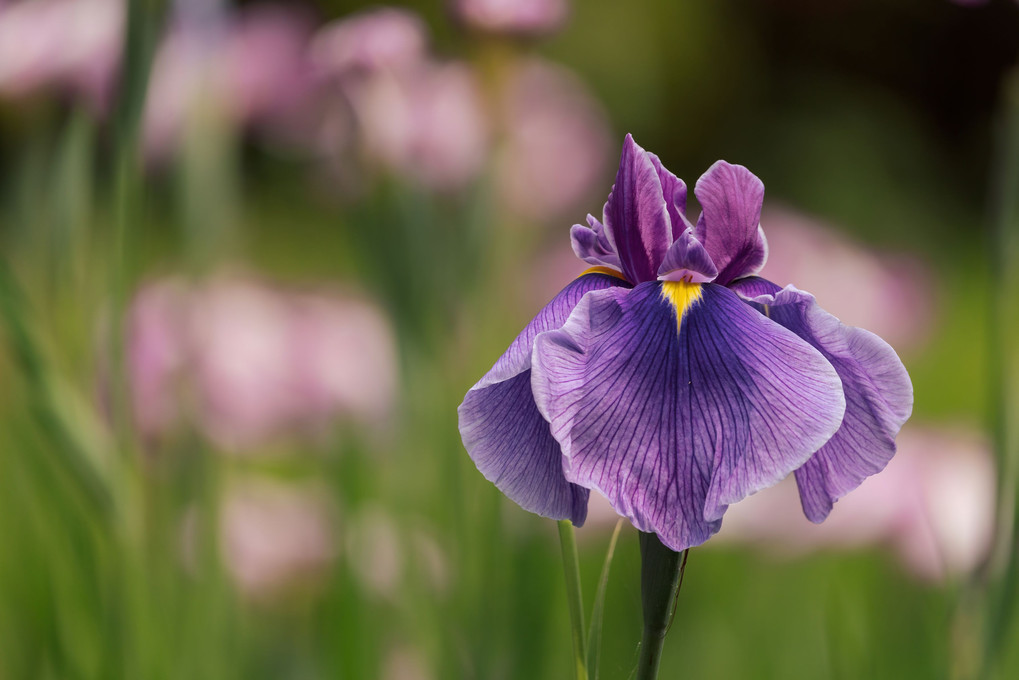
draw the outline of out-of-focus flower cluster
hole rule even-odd
[[[611,138],[605,114],[580,79],[561,65],[507,51],[483,69],[469,61],[440,58],[430,50],[426,23],[409,9],[375,8],[317,26],[312,17],[287,4],[258,4],[232,11],[215,2],[180,0],[174,3],[154,54],[143,121],[143,149],[150,164],[166,164],[190,132],[211,118],[227,128],[251,131],[259,139],[316,160],[347,195],[360,196],[380,174],[393,176],[426,190],[444,193],[461,191],[488,177],[496,183],[495,195],[520,218],[536,220],[555,218],[579,207],[606,170]],[[95,111],[108,112],[115,94],[125,12],[123,0],[43,0],[0,6],[0,96],[16,97],[54,87],[85,96]],[[486,34],[545,35],[564,25],[568,11],[566,0],[518,1],[462,0],[450,8],[458,23]]]
[[[222,450],[233,452],[247,451],[289,435],[322,433],[337,419],[353,420],[371,426],[385,424],[393,406],[397,383],[395,342],[387,318],[372,305],[358,298],[324,293],[300,293],[278,290],[250,280],[223,278],[195,287],[174,279],[155,282],[140,290],[128,313],[127,368],[137,425],[145,440],[157,441],[188,420]]]
[[[0,97],[21,97],[49,90],[77,96],[95,111],[105,111],[112,95],[120,58],[125,9],[122,0],[37,0],[33,2],[0,2]]]
[[[864,482],[857,491],[839,502],[828,521],[817,526],[802,519],[795,487],[786,483],[751,497],[733,507],[719,536],[724,540],[753,544],[776,554],[799,554],[822,550],[847,549],[880,545],[891,549],[911,572],[926,580],[939,580],[972,572],[988,556],[993,530],[994,466],[988,443],[978,434],[965,427],[927,427],[915,425],[904,428],[899,439],[899,450],[883,472]]]

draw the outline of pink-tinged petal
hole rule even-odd
[[[456,18],[464,24],[481,32],[525,37],[545,35],[559,30],[566,22],[569,12],[568,0],[455,0],[453,7]]]
[[[720,272],[715,282],[724,285],[736,279],[757,273],[767,260],[767,245],[760,222],[764,193],[764,184],[745,167],[718,160],[698,181],[695,187],[695,195],[703,210],[696,227],[696,237],[705,247]]]
[[[671,225],[661,181],[649,154],[635,143],[629,133],[625,139],[616,179],[605,208],[605,227],[610,240],[619,256],[623,272],[628,280],[635,284],[656,279],[658,268],[672,241]]]
[[[755,544],[772,554],[792,557],[816,551],[884,547],[895,551],[910,570],[923,579],[944,580],[947,576],[971,573],[986,556],[994,532],[994,459],[984,435],[956,425],[918,425],[913,422],[905,426],[897,438],[898,451],[882,473],[866,479],[857,490],[840,501],[828,519],[823,524],[812,524],[804,516],[795,481],[791,478],[729,508],[724,526],[712,544],[726,541]],[[593,496],[588,526],[598,520],[598,506]]]
[[[323,26],[314,37],[309,50],[312,59],[323,73],[342,77],[355,73],[371,73],[384,70],[399,70],[416,66],[425,61],[428,43],[427,28],[421,18],[411,11],[389,7],[361,11]]]
[[[532,359],[532,387],[539,410],[550,423],[552,434],[562,447],[566,479],[604,494],[615,509],[642,531],[654,531],[666,545],[677,551],[702,543],[718,530],[727,506],[760,489],[772,485],[796,469],[839,428],[845,406],[838,375],[815,349],[751,308],[729,290],[712,284],[697,285],[653,282],[628,290],[612,289],[586,294],[562,328],[538,335]],[[676,308],[686,309],[678,319]]]
[[[695,237],[691,228],[682,233],[670,247],[658,271],[660,281],[686,281],[696,283],[712,282],[716,277],[718,272],[706,250]]]
[[[501,123],[501,146],[494,160],[492,180],[500,200],[510,212],[533,221],[550,222],[573,215],[595,195],[602,195],[604,178],[615,153],[615,141],[603,106],[576,74],[562,66],[534,58],[517,60],[517,64],[507,72],[496,103],[497,109],[493,114]]]
[[[580,259],[590,264],[606,266],[621,269],[621,264],[612,244],[609,239],[604,227],[594,216],[588,215],[587,220],[588,226],[577,224],[572,227],[570,233],[573,250]]]
[[[790,286],[783,289],[764,279],[751,278],[733,283],[733,289],[753,302],[754,306],[813,346],[833,365],[841,380],[846,399],[845,417],[838,431],[796,474],[804,513],[812,522],[821,522],[828,516],[835,501],[854,489],[867,477],[881,471],[896,452],[895,437],[912,412],[913,390],[908,373],[894,350],[879,337],[865,330],[845,325],[818,305],[813,296]]]
[[[663,190],[663,196],[666,202],[668,212],[670,217],[672,230],[672,239],[677,239],[689,228],[693,227],[685,215],[687,199],[687,187],[684,181],[665,168],[657,155],[650,152],[649,156],[658,174]]]
[[[559,328],[582,297],[588,292],[626,284],[620,279],[603,273],[584,274],[569,284],[532,320],[485,376],[468,392],[459,408],[459,427],[464,446],[482,474],[511,499],[527,510],[554,519],[569,519],[579,527],[586,517],[588,490],[567,481],[562,472],[562,454],[558,443],[551,437],[548,424],[539,413],[531,393],[531,354],[535,337],[542,332]]]

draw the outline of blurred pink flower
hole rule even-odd
[[[228,451],[246,451],[288,434],[317,433],[341,416],[377,426],[386,420],[395,398],[397,377],[394,340],[388,321],[375,307],[361,300],[333,295],[284,292],[242,279],[219,279],[198,290],[173,281],[153,284],[141,290],[133,303],[128,318],[128,367],[136,421],[145,438],[156,440],[191,412],[199,429],[219,447]]]
[[[220,543],[225,567],[241,591],[250,596],[265,597],[291,586],[307,584],[309,578],[325,572],[337,556],[335,510],[326,493],[318,487],[265,481],[249,481],[229,487],[222,505],[220,520]]]
[[[898,438],[899,449],[882,474],[867,478],[856,492],[840,500],[825,524],[812,524],[803,517],[795,484],[791,479],[750,497],[731,507],[715,545],[725,542],[752,543],[775,553],[798,554],[824,549],[848,549],[876,545],[889,546],[915,575],[928,580],[938,580],[972,571],[988,553],[993,529],[994,467],[987,443],[980,435],[961,428],[905,426]]]
[[[142,433],[164,432],[171,428],[179,418],[180,398],[177,381],[187,361],[187,350],[181,331],[187,326],[187,289],[181,280],[171,279],[152,284],[140,291],[134,299],[127,320],[126,370],[129,376],[136,424]]]
[[[879,335],[899,351],[922,343],[931,328],[933,312],[933,278],[922,261],[910,256],[879,254],[855,243],[835,229],[789,209],[765,209],[762,221],[767,233],[769,255],[761,275],[783,286],[795,282],[798,287],[815,295],[818,301],[846,324],[866,328]]]
[[[125,12],[123,0],[36,0],[0,4],[0,95],[21,96],[43,89],[63,90],[82,97],[96,112],[106,112],[118,70]]]
[[[503,123],[505,127],[505,145],[498,159],[496,174],[500,196],[506,208],[523,217],[534,220],[549,220],[572,213],[604,179],[613,146],[607,116],[598,102],[576,76],[566,68],[539,59],[528,59],[517,64],[509,76],[501,99]]]
[[[312,28],[302,15],[282,6],[252,6],[236,16],[203,17],[201,22],[183,22],[163,38],[153,62],[144,116],[144,144],[147,155],[156,160],[164,158],[175,149],[191,118],[199,111],[213,110],[230,124],[236,126],[253,125],[272,134],[281,127],[280,137],[293,136],[293,128],[305,126],[315,110],[317,91],[313,68],[305,52]]]
[[[453,14],[468,27],[487,33],[523,36],[546,35],[562,28],[568,18],[569,8],[567,0],[452,0]]]
[[[463,63],[427,63],[399,72],[385,72],[348,87],[347,92],[360,134],[361,151],[367,159],[426,188],[447,191],[463,188],[480,173],[487,156],[488,131],[483,112],[480,86],[473,71]]]
[[[426,28],[420,17],[410,11],[388,7],[360,12],[326,25],[317,32],[310,48],[313,61],[319,70],[332,76],[342,77],[357,73],[373,73],[382,70],[399,70],[417,65],[425,59],[428,41]]]
[[[346,106],[333,106],[332,113],[339,129],[350,129],[353,139],[330,139],[334,147],[325,150],[340,155],[339,164],[350,160],[342,156],[352,152],[368,163],[425,188],[438,191],[460,190],[479,175],[488,155],[488,126],[484,115],[480,84],[474,71],[465,63],[439,61],[427,53],[427,37],[424,23],[415,14],[402,10],[384,8],[359,13],[321,28],[312,43],[311,54],[321,77],[330,81]]]

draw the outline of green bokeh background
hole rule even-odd
[[[210,185],[194,179],[192,166],[130,177],[127,234],[118,242],[117,129],[55,98],[0,103],[0,241],[16,294],[5,294],[6,323],[0,344],[0,678],[384,678],[396,650],[412,650],[424,678],[537,679],[569,678],[572,651],[555,523],[521,511],[481,477],[462,448],[456,426],[457,403],[535,311],[510,290],[539,275],[541,255],[563,244],[573,221],[521,229],[493,210],[483,188],[451,202],[389,183],[356,207],[336,201],[311,179],[304,161],[272,153],[245,138],[221,140],[227,152]],[[987,348],[990,307],[988,199],[1003,85],[1019,54],[1019,5],[1003,0],[971,9],[940,0],[632,0],[582,0],[562,33],[512,49],[542,54],[577,71],[607,109],[617,140],[629,131],[682,178],[693,179],[718,157],[746,165],[765,180],[769,197],[838,225],[859,242],[921,257],[933,272],[934,325],[922,349],[904,357],[914,383],[916,422],[953,421],[984,428],[991,418]],[[297,287],[329,280],[357,288],[386,306],[400,335],[401,397],[389,435],[380,441],[341,423],[325,445],[292,444],[292,456],[241,459],[222,456],[192,432],[152,457],[107,426],[99,398],[101,326],[115,316],[118,275],[126,295],[143,281],[174,271],[201,276],[227,264]],[[963,576],[932,584],[914,579],[886,550],[871,548],[777,560],[752,549],[729,546],[693,550],[664,657],[662,678],[948,678],[967,648]],[[239,595],[222,569],[213,528],[222,491],[231,480],[252,475],[324,483],[338,508],[338,559],[326,573],[265,602]],[[641,630],[637,533],[627,525],[620,538],[606,599],[601,678],[627,678]],[[397,531],[399,578],[386,594],[369,588],[352,565],[358,549],[347,533],[357,517],[382,513]],[[487,46],[455,29],[439,2],[417,2],[441,54],[478,60]],[[107,474],[112,506],[95,506],[71,466],[82,441]],[[578,529],[587,607],[591,605],[610,530]],[[396,222],[429,235],[428,251],[405,252],[379,235]],[[181,560],[180,519],[196,507],[199,527],[196,565]],[[423,534],[439,548],[444,582],[437,587],[416,545]],[[997,678],[1019,677],[1019,644],[1009,631]],[[322,21],[347,14],[365,3],[323,1],[310,6]],[[610,169],[586,211],[597,213],[613,178]],[[478,225],[487,230],[474,241],[457,237]]]

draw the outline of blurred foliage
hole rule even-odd
[[[136,170],[130,233],[118,235],[117,128],[61,95],[0,99],[0,240],[5,283],[0,375],[0,678],[528,678],[567,678],[571,657],[566,598],[553,522],[523,512],[481,477],[461,447],[455,406],[537,308],[529,283],[545,275],[545,253],[564,248],[569,225],[598,210],[613,180],[612,162],[585,207],[567,219],[530,225],[498,208],[489,174],[458,195],[438,195],[389,176],[354,201],[318,172],[315,160],[262,143],[249,130],[219,130],[164,168]],[[763,179],[773,200],[835,224],[862,244],[917,256],[933,271],[934,320],[925,343],[904,357],[916,391],[915,421],[983,424],[988,417],[986,202],[1000,84],[1019,53],[1019,6],[1003,0],[972,8],[931,0],[733,0],[688,2],[588,0],[574,3],[569,26],[549,39],[497,44],[512,55],[541,54],[577,71],[605,107],[617,140],[627,131],[689,181],[718,157],[747,165]],[[125,388],[111,368],[115,279],[122,276],[128,293],[169,274],[204,280],[223,270],[245,271],[297,291],[327,283],[377,301],[396,329],[400,380],[392,416],[379,431],[339,418],[314,439],[285,439],[252,456],[220,451],[192,425],[151,449],[137,432],[112,427],[110,393]],[[961,646],[952,626],[966,574],[928,584],[905,572],[880,545],[778,560],[749,546],[710,546],[692,551],[676,618],[666,643],[663,678],[947,678]],[[327,567],[267,597],[250,597],[231,580],[218,525],[230,485],[252,477],[324,485],[336,507],[336,558]],[[625,678],[633,667],[640,623],[637,534],[627,525],[620,538],[607,591],[601,678]],[[437,53],[482,64],[498,41],[457,30],[442,2],[406,2],[426,19]],[[590,608],[612,526],[595,523],[578,531],[586,605]],[[304,6],[318,23],[346,16],[368,3],[325,0]],[[1019,675],[1019,645],[1007,643],[998,678]],[[106,511],[91,502],[87,477],[94,474],[112,498]]]

